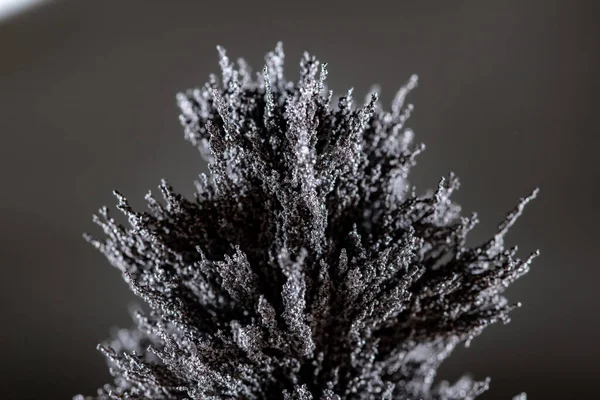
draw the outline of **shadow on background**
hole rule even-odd
[[[342,9],[305,2],[273,4],[187,1],[153,2],[142,0],[71,0],[48,4],[0,25],[0,113],[2,193],[0,197],[0,242],[2,334],[2,399],[64,399],[80,392],[90,394],[110,378],[101,355],[94,350],[96,343],[107,337],[110,326],[129,326],[127,306],[133,299],[116,270],[80,238],[84,230],[100,236],[90,217],[101,204],[113,205],[112,189],[119,189],[139,208],[144,194],[166,177],[177,190],[191,196],[195,177],[206,169],[195,149],[183,140],[174,100],[175,92],[203,84],[209,73],[218,71],[215,44],[224,45],[232,57],[243,56],[259,71],[265,54],[279,40],[284,40],[288,76],[298,75],[297,62],[305,49],[329,63],[329,86],[339,93],[353,85],[361,95],[375,82],[383,86],[383,101],[388,102],[413,71],[421,76],[420,88],[410,97],[417,107],[410,125],[428,149],[413,172],[413,183],[424,189],[436,186],[439,177],[452,170],[462,179],[462,189],[456,197],[467,213],[477,210],[482,221],[474,239],[483,240],[523,194],[540,185],[542,193],[513,230],[509,244],[519,243],[523,255],[540,247],[542,253],[531,273],[509,290],[510,300],[524,302],[509,325],[491,327],[467,349],[460,349],[443,365],[440,378],[455,379],[466,371],[478,378],[492,376],[492,388],[482,399],[508,399],[524,390],[534,399],[595,398],[600,327],[597,315],[599,188],[597,107],[599,90],[596,3],[580,1],[431,2],[347,3]]]

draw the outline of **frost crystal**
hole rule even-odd
[[[99,347],[108,359],[115,382],[100,389],[95,399],[257,399],[316,400],[366,399],[440,400],[473,399],[488,388],[488,380],[477,382],[464,377],[455,384],[433,382],[439,365],[461,341],[467,343],[487,326],[497,321],[508,322],[508,313],[518,305],[509,304],[502,293],[509,284],[527,272],[536,253],[523,261],[516,257],[516,248],[504,249],[503,237],[537,191],[522,200],[490,240],[475,248],[465,247],[467,234],[477,222],[476,215],[460,217],[460,208],[449,199],[459,184],[453,175],[441,180],[436,192],[418,196],[405,180],[423,146],[412,146],[413,133],[404,127],[413,107],[403,102],[418,81],[415,75],[398,93],[389,112],[381,109],[375,92],[359,108],[353,105],[352,91],[334,102],[325,85],[326,66],[305,52],[297,84],[284,78],[282,45],[266,55],[266,66],[254,78],[243,59],[234,64],[219,47],[222,77],[211,76],[206,86],[177,95],[185,136],[209,162],[210,176],[200,175],[194,202],[177,195],[165,181],[160,186],[164,202],[147,195],[148,212],[136,212],[118,192],[118,207],[128,218],[130,227],[120,226],[103,207],[95,219],[105,232],[106,240],[89,240],[118,268],[133,291],[149,305],[149,311],[135,313],[136,329],[120,331],[111,343]]]

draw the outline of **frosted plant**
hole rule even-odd
[[[467,234],[477,222],[476,215],[461,218],[459,207],[449,199],[459,184],[453,175],[441,180],[436,191],[420,196],[405,180],[423,146],[413,146],[413,133],[404,127],[413,107],[405,104],[405,97],[417,84],[416,75],[398,92],[389,111],[382,110],[374,92],[361,107],[353,107],[352,90],[335,102],[325,86],[326,66],[304,53],[298,83],[284,79],[282,44],[267,54],[265,69],[254,78],[243,59],[234,65],[219,47],[222,77],[211,76],[206,86],[177,95],[186,138],[198,148],[210,167],[210,176],[200,175],[194,202],[176,194],[165,181],[160,186],[164,202],[147,195],[148,211],[138,213],[119,192],[117,208],[127,215],[130,227],[119,226],[104,207],[95,219],[107,235],[104,241],[89,240],[118,268],[134,293],[148,303],[149,312],[135,312],[136,329],[120,331],[110,344],[98,346],[108,359],[115,382],[100,389],[95,399],[270,399],[303,400],[367,399],[440,400],[473,399],[488,388],[488,381],[460,380],[455,384],[433,382],[439,365],[461,341],[467,343],[491,323],[508,320],[508,314],[514,307],[501,295],[505,287],[527,272],[535,253],[524,261],[516,257],[516,249],[504,249],[503,237],[536,192],[523,199],[490,240],[475,248],[465,247]]]

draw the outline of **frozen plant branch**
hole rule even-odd
[[[248,399],[325,400],[358,399],[446,400],[473,399],[487,389],[488,382],[463,378],[453,385],[433,383],[438,367],[460,342],[469,342],[486,327],[498,321],[507,322],[509,312],[516,307],[502,296],[504,289],[527,272],[536,253],[522,261],[514,249],[503,248],[504,235],[537,191],[526,197],[498,228],[498,233],[479,247],[465,247],[467,234],[477,222],[476,214],[465,218],[449,197],[460,185],[454,174],[441,180],[434,194],[418,196],[406,179],[422,146],[413,146],[413,132],[404,127],[413,107],[405,104],[406,97],[418,82],[414,75],[398,93],[389,112],[382,109],[374,92],[363,105],[355,108],[351,90],[334,103],[325,85],[326,65],[304,53],[298,83],[284,78],[282,45],[278,44],[275,50],[267,54],[265,68],[254,77],[243,59],[234,64],[219,47],[222,77],[211,76],[208,84],[177,96],[186,139],[196,146],[209,164],[210,176],[200,175],[194,202],[181,197],[164,181],[160,186],[164,202],[147,195],[148,211],[134,211],[119,192],[117,208],[127,216],[130,227],[119,226],[104,207],[95,219],[105,232],[105,240],[88,239],[118,268],[133,291],[149,305],[149,313],[136,312],[134,330],[121,330],[111,343],[99,347],[108,359],[114,382],[100,389],[95,399]]]

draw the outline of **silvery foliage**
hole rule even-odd
[[[469,342],[487,326],[498,321],[506,322],[513,307],[501,294],[508,285],[527,272],[536,253],[524,260],[516,258],[516,248],[504,249],[504,236],[536,192],[520,201],[490,240],[474,248],[466,247],[467,234],[477,222],[476,214],[462,218],[459,206],[449,200],[459,183],[453,175],[441,180],[436,191],[420,196],[405,180],[422,146],[413,146],[413,133],[404,127],[413,107],[404,101],[417,82],[416,75],[397,93],[390,111],[383,111],[374,92],[362,107],[353,106],[352,91],[335,101],[325,86],[326,66],[307,54],[302,57],[299,82],[284,79],[282,46],[266,55],[266,67],[254,78],[243,59],[234,64],[219,47],[222,77],[211,76],[206,86],[177,95],[186,139],[199,148],[210,167],[210,175],[200,175],[194,202],[181,197],[164,181],[160,186],[164,202],[147,195],[148,211],[134,211],[119,192],[117,208],[127,216],[130,227],[119,225],[104,207],[95,219],[107,236],[102,242],[88,238],[120,271],[134,293],[148,303],[149,312],[135,312],[136,329],[119,331],[110,343],[98,347],[108,358],[114,382],[100,389],[95,399],[275,399],[296,400],[377,399],[473,399],[488,388],[488,382],[463,378],[454,384],[434,382],[438,367],[460,342]]]

